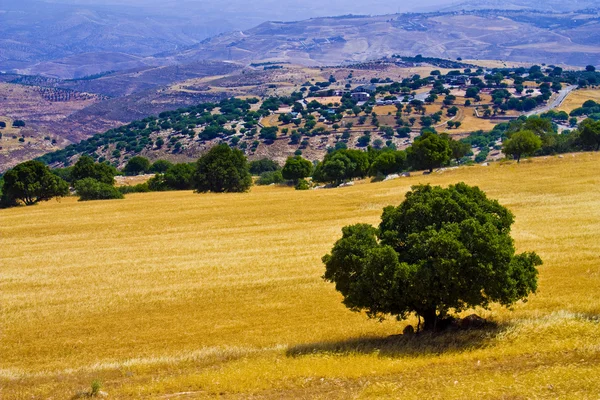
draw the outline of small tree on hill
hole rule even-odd
[[[579,138],[584,147],[590,148],[596,151],[600,150],[600,121],[595,121],[591,119],[585,119],[580,125],[578,129],[579,131]]]
[[[457,163],[470,152],[471,146],[467,143],[457,140],[449,139],[449,145],[452,152],[452,156],[456,161]]]
[[[197,192],[244,192],[248,190],[252,184],[252,180],[249,170],[247,160],[243,152],[237,149],[231,149],[227,144],[221,144],[214,147],[197,161],[194,177],[194,186]]]
[[[460,183],[445,189],[428,185],[413,187],[399,207],[388,206],[384,209],[379,229],[365,223],[342,228],[343,236],[335,244],[330,254],[323,257],[326,269],[323,279],[336,284],[336,288],[344,297],[343,303],[353,311],[365,310],[370,318],[382,318],[389,314],[403,320],[413,312],[424,319],[424,330],[436,330],[451,313],[479,306],[487,308],[493,302],[508,307],[537,290],[537,267],[542,261],[535,253],[516,254],[510,231],[514,218],[512,214],[495,200],[489,200],[480,189]]]
[[[69,195],[69,186],[67,182],[52,173],[46,165],[39,161],[27,161],[16,166],[12,169],[6,172],[4,176],[3,195],[2,203],[6,206],[17,205],[20,201],[26,205],[32,205],[42,201],[46,201],[56,197],[61,197]]]
[[[542,140],[535,134],[531,131],[521,131],[516,133],[515,133],[507,140],[505,142],[502,150],[505,154],[510,155],[520,163],[521,155],[528,155],[532,154],[542,146]]]
[[[434,168],[438,168],[448,163],[452,154],[448,141],[448,140],[432,132],[427,131],[413,141],[413,145],[407,149],[407,156],[410,164],[416,169],[426,169],[432,172]]]
[[[148,172],[150,169],[150,163],[148,159],[144,157],[138,156],[134,156],[129,160],[124,169],[125,174],[131,176],[138,175],[142,173]]]
[[[114,177],[117,172],[115,168],[109,165],[102,163],[97,163],[90,157],[85,155],[80,157],[73,167],[70,174],[71,183],[87,178],[92,178],[99,182],[111,185],[114,185]]]
[[[311,162],[299,156],[294,157],[289,157],[286,162],[282,170],[282,174],[283,178],[287,180],[292,180],[296,185],[299,180],[310,176],[313,170],[313,166]]]

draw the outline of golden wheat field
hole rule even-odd
[[[97,379],[111,399],[276,398],[313,399],[387,398],[420,399],[599,399],[600,386],[600,154],[584,153],[522,162],[469,167],[379,183],[367,183],[345,188],[299,192],[288,188],[254,187],[248,194],[196,194],[189,192],[135,194],[121,200],[79,203],[74,197],[26,208],[0,210],[0,399],[69,399],[90,390],[91,383]],[[514,212],[516,218],[513,233],[519,251],[536,251],[542,258],[538,294],[510,309],[475,310],[499,325],[493,329],[431,335],[394,336],[416,320],[379,322],[345,309],[334,287],[319,278],[325,270],[319,259],[329,251],[344,225],[360,222],[377,223],[384,205],[399,204],[412,184],[425,183],[446,185],[462,181],[479,186]]]

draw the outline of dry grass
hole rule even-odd
[[[1,305],[0,392],[1,399],[69,398],[98,378],[112,399],[162,398],[366,398],[447,399],[596,398],[600,392],[600,262],[600,213],[600,178],[596,172],[600,154],[579,154],[521,163],[468,167],[437,174],[331,190],[297,192],[287,188],[255,187],[249,194],[200,195],[189,192],[134,194],[124,200],[78,203],[74,198],[0,212]],[[543,257],[538,294],[512,311],[497,309],[477,312],[498,322],[498,329],[428,337],[386,338],[402,331],[406,323],[373,321],[345,309],[333,287],[320,279],[323,269],[320,258],[340,235],[341,226],[358,222],[377,223],[383,206],[399,203],[410,186],[422,182],[445,185],[460,181],[478,185],[516,213],[513,235],[520,251],[535,250]]]
[[[600,89],[582,89],[571,92],[563,102],[560,107],[555,110],[560,111],[564,111],[568,113],[577,108],[582,106],[585,101],[589,100],[593,100],[600,103]]]

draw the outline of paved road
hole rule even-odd
[[[568,95],[577,88],[576,84],[565,88],[558,92],[558,96],[550,103],[544,106],[537,108],[530,112],[524,115],[528,116],[545,113],[560,106]]]

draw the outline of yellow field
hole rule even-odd
[[[530,398],[597,399],[600,394],[600,202],[599,154],[587,153],[508,164],[468,167],[450,171],[340,189],[299,192],[286,188],[256,187],[248,194],[202,195],[185,192],[135,194],[121,200],[79,203],[72,197],[27,208],[0,210],[0,327],[0,399],[69,399],[99,378],[110,399],[279,398],[525,399]],[[341,227],[356,222],[378,223],[383,206],[400,203],[409,186],[423,182],[445,185],[461,181],[477,185],[516,213],[513,234],[519,251],[536,251],[543,258],[538,294],[511,310],[476,311],[500,324],[495,330],[388,338],[416,320],[380,323],[346,310],[333,286],[319,279],[325,269],[320,260],[340,235]]]
[[[585,101],[589,100],[593,100],[600,103],[600,89],[580,89],[582,90],[577,90],[570,93],[561,105],[561,106],[556,109],[558,111],[564,111],[568,113],[577,108],[582,106]]]

